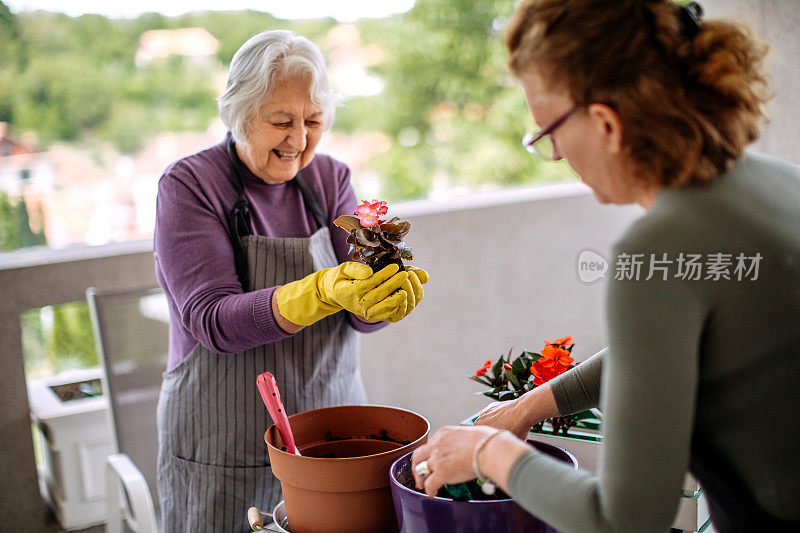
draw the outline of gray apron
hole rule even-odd
[[[266,371],[274,373],[287,414],[329,406],[367,403],[360,372],[358,336],[343,311],[322,319],[291,337],[236,354],[217,354],[198,344],[186,359],[164,374],[157,412],[159,439],[158,470],[158,490],[162,513],[161,528],[164,532],[250,531],[246,516],[247,509],[252,506],[271,511],[281,499],[280,483],[272,474],[263,434],[272,422],[256,388],[256,377]],[[320,269],[337,265],[327,224],[320,224],[319,201],[307,197],[314,192],[300,184],[306,206],[314,213],[320,227],[310,238],[274,238],[250,235],[241,236],[240,241],[246,264],[246,277],[242,287],[257,290],[297,280]]]

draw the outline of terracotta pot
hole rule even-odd
[[[426,418],[407,410],[387,406],[353,405],[319,409],[291,415],[289,420],[297,447],[303,456],[292,455],[282,450],[283,442],[275,425],[268,428],[265,437],[273,473],[280,481],[291,533],[382,533],[398,531],[389,484],[389,468],[394,461],[426,442],[430,427]],[[382,432],[397,443],[368,437],[382,437]]]
[[[481,533],[489,531],[516,533],[559,533],[555,529],[529,513],[511,499],[456,501],[450,498],[438,497],[430,497],[414,488],[414,480],[411,471],[411,454],[409,453],[396,461],[391,467],[391,487],[396,513],[403,533]],[[528,440],[529,444],[538,450],[570,465],[574,468],[578,466],[575,457],[565,450],[542,442]]]

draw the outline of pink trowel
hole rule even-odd
[[[264,402],[271,417],[275,423],[283,441],[286,447],[286,452],[301,455],[295,444],[294,438],[291,429],[284,407],[281,400],[274,376],[270,372],[265,372],[257,377],[257,386]]]

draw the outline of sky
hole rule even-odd
[[[125,1],[100,0],[3,0],[14,13],[38,10],[66,13],[71,16],[78,16],[89,13],[101,14],[111,18],[134,18],[145,12],[158,12],[168,16],[174,16],[194,11],[215,10],[236,10],[251,9],[269,13],[278,18],[288,19],[334,17],[340,22],[351,22],[359,18],[379,18],[407,11],[414,5],[415,0],[264,0],[260,1],[246,0],[147,0]]]

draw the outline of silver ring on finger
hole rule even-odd
[[[415,473],[423,479],[430,475],[431,471],[429,468],[427,461],[423,461],[416,465],[415,469]]]

